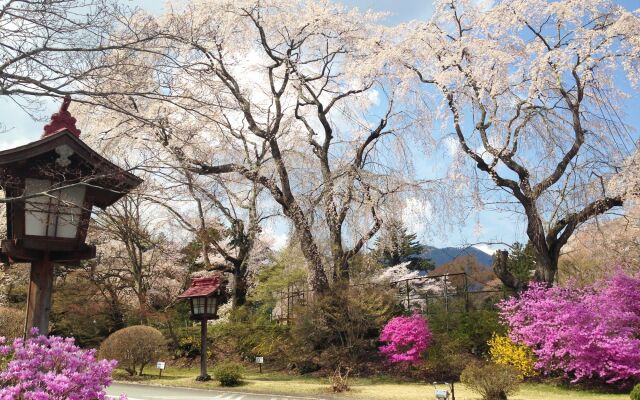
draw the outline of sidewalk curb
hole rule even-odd
[[[334,400],[338,398],[334,397],[318,397],[302,396],[287,394],[251,392],[247,391],[241,391],[227,390],[223,388],[208,389],[204,388],[196,388],[163,384],[148,384],[137,382],[133,382],[117,380],[113,380],[112,383],[126,385],[131,385],[151,387],[163,387],[167,388],[189,390],[205,392],[213,392],[234,394],[241,395],[268,396],[272,395],[273,396],[280,397],[284,399],[299,400]]]

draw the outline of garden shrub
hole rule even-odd
[[[532,350],[528,347],[520,344],[514,343],[508,336],[494,335],[489,341],[489,353],[493,362],[500,365],[510,365],[519,371],[521,377],[524,378],[536,376],[535,364],[536,360]]]
[[[471,362],[475,361],[475,357],[469,352],[468,344],[464,339],[453,337],[449,337],[445,334],[436,334],[426,352],[426,359],[418,367],[418,378],[430,381],[455,381],[459,380],[460,374]]]
[[[546,287],[540,284],[534,284],[518,298],[512,298],[500,304],[503,319],[509,327],[511,339],[532,348],[537,359],[536,367],[548,374],[559,372],[575,381],[594,379],[622,385],[640,380],[640,279],[617,273],[613,278],[601,280],[590,286],[583,288]]]
[[[221,386],[229,387],[230,386],[237,386],[241,382],[244,373],[244,369],[242,365],[238,363],[234,362],[223,362],[216,365],[213,370],[213,375],[215,380],[219,381]]]
[[[254,309],[244,306],[232,312],[227,323],[218,325],[217,332],[220,338],[225,337],[233,339],[235,354],[245,359],[253,360],[256,356],[267,357],[272,365],[280,363],[284,367],[287,363],[286,356],[289,337],[290,326],[278,324],[272,320],[269,311],[262,307]]]
[[[106,360],[96,361],[95,350],[83,350],[76,346],[73,338],[65,338],[54,336],[34,336],[25,340],[21,338],[15,339],[12,345],[8,345],[5,338],[0,337],[0,356],[3,362],[3,367],[0,373],[0,399],[43,399],[60,400],[65,399],[86,400],[104,399],[106,395],[104,390],[111,382],[111,372],[118,362]],[[127,399],[122,395],[120,399]]]
[[[334,287],[330,293],[312,303],[295,311],[295,322],[291,328],[291,343],[289,353],[290,360],[295,364],[312,362],[320,365],[323,369],[333,371],[340,365],[347,367],[363,369],[367,368],[369,362],[377,363],[380,355],[377,350],[379,333],[385,323],[399,311],[396,299],[391,292],[360,286],[354,287]]]
[[[637,384],[632,390],[630,394],[630,399],[633,400],[640,400],[640,384]]]
[[[423,353],[427,348],[432,336],[426,320],[420,315],[416,313],[409,317],[400,316],[392,319],[386,324],[381,333],[379,340],[387,344],[380,347],[379,350],[388,357],[390,362],[407,362],[414,363],[420,360]]]
[[[156,361],[166,354],[166,341],[161,332],[154,328],[147,326],[138,325],[125,328],[115,332],[108,337],[100,346],[100,357],[117,360],[121,368],[125,369],[132,376],[136,374],[142,375],[144,367],[150,363]]]
[[[430,329],[434,335],[434,340],[438,337],[442,335],[450,339],[455,338],[459,345],[464,347],[467,352],[480,356],[486,355],[488,351],[488,347],[487,343],[495,332],[501,333],[505,331],[504,327],[500,323],[498,312],[494,309],[472,309],[467,312],[458,313],[456,312],[447,312],[442,304],[431,304],[429,308],[428,320]]]
[[[0,307],[0,336],[4,337],[8,340],[12,340],[15,338],[22,337],[24,328],[24,316],[22,311],[8,307]]]
[[[475,362],[464,368],[459,380],[471,390],[479,394],[483,400],[506,400],[508,395],[512,394],[517,391],[521,380],[519,372],[511,366],[504,365],[500,365],[493,363],[484,363]]]

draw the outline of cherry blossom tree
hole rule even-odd
[[[174,303],[188,278],[187,269],[178,262],[178,248],[160,227],[163,223],[162,214],[153,211],[140,189],[108,209],[96,215],[91,240],[97,244],[98,256],[95,262],[89,262],[89,278],[102,289],[108,300],[117,300],[118,291],[124,291],[125,297],[137,303],[138,315],[141,321],[146,321],[153,309],[161,309]]]
[[[164,147],[180,167],[196,175],[215,177],[221,182],[231,181],[264,193],[293,227],[310,270],[310,280],[315,290],[324,291],[329,287],[329,280],[349,279],[349,263],[378,231],[392,203],[417,187],[409,175],[410,163],[404,162],[409,151],[403,142],[410,125],[395,94],[398,81],[384,73],[384,62],[378,56],[376,16],[347,10],[337,4],[282,1],[220,1],[213,3],[192,2],[170,11],[159,19],[160,29],[165,33],[154,45],[159,55],[146,57],[140,71],[131,71],[134,76],[166,94],[170,101],[164,104],[138,99],[121,102],[129,106],[128,134],[120,135],[111,130],[111,140],[128,140],[146,149]],[[321,247],[326,238],[328,258]]]
[[[625,167],[625,162],[636,145],[622,117],[622,101],[625,97],[616,77],[618,71],[627,76],[634,88],[638,88],[640,18],[638,12],[630,12],[608,0],[565,0],[561,1],[529,0],[499,1],[490,7],[472,0],[441,0],[436,2],[434,14],[430,21],[412,23],[393,29],[390,54],[413,81],[410,87],[420,92],[423,102],[434,104],[437,126],[451,126],[453,133],[439,138],[454,144],[455,149],[453,170],[470,167],[481,172],[475,185],[486,190],[483,201],[524,216],[527,234],[534,248],[536,259],[535,279],[551,285],[556,279],[559,258],[563,247],[574,232],[582,223],[622,205],[628,196],[638,192],[638,186],[625,186],[625,190],[612,190],[609,184]],[[497,263],[496,272],[508,286],[522,286],[502,263]],[[626,168],[629,174],[637,176],[639,170]]]
[[[144,51],[146,43],[155,38],[158,33],[154,28],[153,20],[142,14],[109,0],[58,0],[46,3],[22,0],[8,0],[0,6],[0,96],[9,96],[28,110],[36,106],[28,104],[42,96],[62,97],[67,94],[82,96],[107,95],[100,92],[99,82],[105,78],[106,67],[114,67],[118,64],[126,64],[126,58],[110,58],[112,51],[128,49],[129,57],[133,57],[135,52]]]

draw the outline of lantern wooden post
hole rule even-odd
[[[201,324],[201,338],[200,371],[200,376],[196,379],[199,381],[207,381],[211,379],[207,372],[207,356],[208,342],[207,338],[208,334],[208,322],[207,318],[206,313],[202,315]],[[205,301],[205,309],[206,307],[206,299]]]
[[[37,328],[39,333],[43,335],[48,335],[49,316],[51,307],[51,300],[52,296],[54,264],[46,256],[44,260],[31,262],[30,281],[27,303],[26,322],[24,336],[28,336],[32,328]]]
[[[207,381],[211,379],[207,372],[207,358],[208,340],[207,336],[208,324],[208,320],[213,320],[218,318],[217,313],[217,307],[227,300],[224,277],[220,274],[215,274],[214,276],[206,278],[199,278],[193,279],[189,288],[177,297],[180,299],[190,300],[190,319],[194,321],[200,321],[201,328],[200,367],[200,374],[195,381]]]

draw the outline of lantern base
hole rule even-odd
[[[200,382],[204,382],[209,381],[211,380],[211,376],[207,374],[205,375],[197,376],[196,381]]]
[[[42,260],[46,257],[50,262],[72,266],[79,265],[81,260],[92,259],[96,257],[96,247],[92,245],[82,244],[75,244],[74,250],[59,249],[56,245],[61,245],[62,241],[49,240],[43,239],[41,243],[49,243],[42,248],[35,246],[29,240],[19,239],[5,239],[0,242],[0,261],[5,263],[24,262],[38,262]]]

